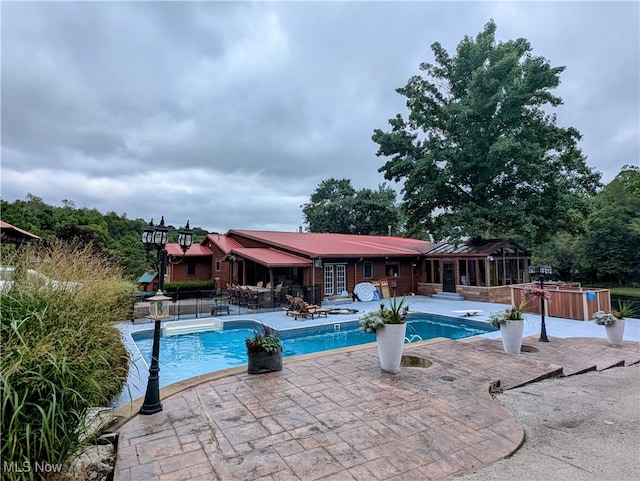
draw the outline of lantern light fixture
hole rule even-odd
[[[529,274],[534,276],[538,276],[541,291],[544,291],[545,276],[550,276],[553,272],[551,266],[547,265],[539,265],[541,266],[530,265],[528,269]],[[539,341],[542,342],[549,342],[547,335],[546,329],[545,318],[545,295],[540,295],[541,303],[541,329]]]
[[[170,261],[166,248],[170,231],[165,225],[163,215],[159,224],[154,227],[153,218],[150,223],[143,231],[141,237],[142,242],[147,251],[153,249],[157,250],[158,282],[158,289],[155,295],[149,299],[149,318],[155,321],[152,351],[152,356],[145,398],[139,414],[153,414],[162,410],[159,389],[159,356],[161,321],[171,317],[169,309],[171,298],[164,295],[164,280],[168,264],[177,264],[182,262],[187,251],[193,243],[193,232],[189,226],[189,220],[184,228],[179,231],[178,242],[184,254],[176,261]]]

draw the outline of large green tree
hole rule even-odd
[[[548,112],[563,101],[550,92],[558,86],[563,67],[551,67],[545,58],[532,55],[532,47],[525,39],[503,42],[495,41],[496,24],[491,20],[476,38],[465,37],[458,45],[456,54],[452,56],[437,42],[432,45],[435,63],[422,63],[419,68],[428,75],[411,77],[405,86],[396,91],[407,98],[408,119],[399,114],[390,120],[391,132],[375,129],[372,139],[379,145],[377,155],[391,157],[379,170],[388,179],[403,183],[403,208],[407,216],[407,230],[414,235],[427,232],[437,239],[457,240],[463,237],[512,236],[529,246],[541,243],[560,227],[571,229],[578,226],[587,213],[588,199],[599,185],[599,175],[586,166],[585,159],[577,145],[580,135],[576,129],[556,126],[556,117]]]
[[[586,279],[595,282],[609,281],[622,285],[640,281],[640,168],[632,166],[624,166],[620,173],[594,198],[594,209],[587,219],[585,232],[579,242],[581,257],[581,268]]]
[[[302,209],[309,232],[327,232],[351,234],[387,235],[390,224],[393,231],[397,232],[400,221],[400,212],[396,204],[396,192],[388,186],[380,185],[377,190],[367,189],[356,191],[348,179],[337,179],[332,178],[322,181],[312,195],[309,202],[303,205]]]

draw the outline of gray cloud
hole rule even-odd
[[[639,164],[639,5],[635,2],[402,2],[4,2],[2,12],[2,197],[6,200],[24,199],[29,192],[56,206],[64,199],[74,200],[77,205],[147,219],[163,215],[175,226],[189,218],[192,224],[222,233],[231,228],[295,230],[302,221],[300,207],[321,181],[329,177],[350,178],[356,188],[375,187],[384,180],[377,170],[385,161],[376,157],[371,135],[375,128],[388,129],[387,119],[406,111],[403,98],[394,91],[419,71],[418,63],[432,60],[430,45],[437,40],[452,53],[464,35],[475,36],[490,18],[496,19],[498,39],[528,38],[535,54],[547,57],[553,66],[566,65],[557,93],[565,102],[557,111],[559,125],[576,127],[584,136],[581,146],[591,166],[602,172],[604,182],[610,181],[624,164]]]

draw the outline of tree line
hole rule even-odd
[[[511,237],[524,247],[532,250],[534,263],[552,265],[558,279],[594,284],[629,286],[639,287],[640,281],[640,168],[633,166],[624,166],[616,177],[600,191],[587,199],[587,207],[584,217],[552,232],[544,242],[538,243],[525,232],[519,232],[494,230],[492,234],[497,237]],[[422,235],[412,236],[407,232],[402,203],[398,203],[393,189],[384,186],[379,189],[384,195],[365,189],[358,191],[354,189],[348,179],[330,179],[322,181],[303,208],[303,212],[308,229],[313,232],[330,232],[381,235],[393,234],[430,240],[427,231],[422,231]],[[375,202],[370,200],[371,195],[377,198]],[[368,211],[370,216],[360,214]]]
[[[120,215],[114,212],[102,213],[95,209],[77,208],[75,202],[67,199],[63,200],[61,207],[48,205],[41,198],[29,193],[24,200],[10,202],[0,199],[0,209],[2,220],[8,223],[37,235],[47,244],[56,240],[70,244],[91,245],[95,253],[106,257],[119,266],[126,277],[135,282],[151,265],[150,254],[146,251],[141,241],[141,234],[149,222],[142,219],[128,219],[126,214]],[[177,242],[178,230],[183,227],[169,225],[169,242]],[[196,227],[194,231],[194,243],[201,240],[208,234],[204,229]]]
[[[559,278],[593,284],[637,285],[640,281],[640,167],[624,166],[616,177],[595,195],[589,198],[587,215],[578,223],[552,233],[550,239],[537,245],[524,235],[512,235],[514,239],[534,252],[534,262],[552,265]],[[128,279],[135,280],[150,267],[150,259],[141,242],[141,233],[148,223],[142,219],[133,220],[113,212],[103,214],[95,209],[77,208],[72,201],[63,201],[63,207],[49,206],[40,198],[28,193],[26,200],[7,201],[0,199],[2,220],[40,236],[47,242],[55,239],[71,243],[92,244],[96,251],[109,257],[121,267]],[[391,230],[394,235],[409,236],[404,226],[401,204],[396,202],[395,193],[390,187],[380,186],[377,191],[369,189],[355,190],[348,179],[329,179],[322,182],[302,209],[310,231],[379,235],[387,235]],[[194,227],[195,242],[203,240],[207,233],[204,229]],[[177,242],[177,232],[180,227],[169,226],[171,242]]]

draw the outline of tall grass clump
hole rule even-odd
[[[2,409],[0,458],[2,462],[3,479],[46,479],[52,475],[42,468],[54,469],[76,453],[82,442],[82,425],[88,408],[106,405],[121,392],[128,374],[129,358],[120,333],[113,323],[129,316],[135,286],[124,280],[118,269],[86,248],[55,243],[45,248],[26,247],[0,258],[0,265],[13,267],[12,280],[3,284],[0,293],[1,346],[2,350],[0,382]]]

